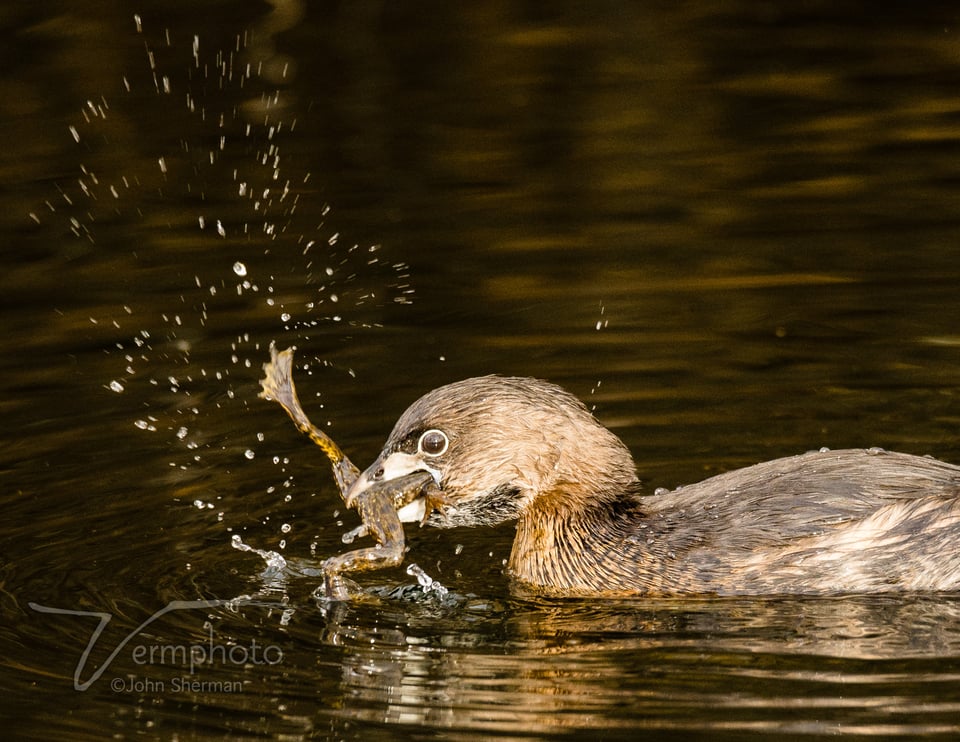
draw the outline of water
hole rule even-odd
[[[502,572],[512,529],[441,531],[407,526],[409,554],[403,567],[360,578],[367,598],[345,606],[314,598],[319,561],[340,551],[357,517],[343,508],[324,457],[256,393],[269,342],[298,346],[297,384],[306,410],[362,467],[373,459],[398,414],[423,391],[462,377],[492,372],[543,376],[570,388],[630,445],[649,493],[753,462],[822,447],[875,446],[960,460],[960,366],[957,174],[960,170],[960,43],[953,5],[891,10],[855,3],[808,4],[798,10],[727,1],[683,9],[611,5],[536,8],[348,4],[147,3],[133,8],[54,3],[5,7],[3,183],[3,311],[0,569],[2,716],[8,736],[27,739],[206,738],[456,739],[675,736],[690,738],[940,737],[960,734],[960,605],[952,596],[577,601],[514,596]],[[74,673],[88,645],[83,682],[131,637],[87,691],[74,690]],[[112,616],[92,645],[98,617],[38,612],[29,604]]]

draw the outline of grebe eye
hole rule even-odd
[[[449,440],[446,434],[439,430],[435,429],[431,429],[424,432],[420,437],[418,443],[418,452],[422,453],[428,456],[438,456],[446,452],[449,445]]]

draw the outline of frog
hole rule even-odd
[[[307,435],[323,452],[330,462],[337,487],[347,507],[357,510],[362,524],[343,536],[344,543],[351,543],[355,537],[371,535],[376,543],[328,558],[320,565],[324,580],[321,593],[330,600],[348,600],[357,586],[344,575],[395,567],[402,563],[406,550],[403,523],[419,521],[422,526],[432,512],[445,504],[443,492],[429,472],[416,472],[369,487],[358,493],[351,494],[351,487],[360,475],[360,471],[332,438],[310,421],[298,398],[293,378],[293,362],[296,345],[279,352],[271,342],[269,363],[263,364],[264,377],[260,381],[260,398],[278,403],[287,413],[299,431]]]

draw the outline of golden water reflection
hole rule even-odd
[[[408,724],[437,729],[512,734],[538,729],[550,734],[567,729],[759,730],[782,733],[886,732],[938,733],[960,730],[955,718],[960,702],[954,685],[960,678],[960,666],[945,668],[933,659],[960,651],[960,605],[939,599],[853,598],[814,600],[734,600],[642,601],[597,605],[570,602],[513,606],[495,632],[490,631],[491,618],[477,612],[474,631],[461,622],[471,611],[459,611],[448,628],[441,619],[405,629],[364,624],[362,616],[333,611],[327,639],[344,650],[340,690],[346,700],[343,715],[372,722]]]

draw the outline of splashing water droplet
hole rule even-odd
[[[286,561],[282,555],[272,551],[258,549],[244,543],[239,535],[235,534],[231,537],[231,546],[237,550],[255,553],[262,557],[266,563],[266,569],[263,576],[273,577],[277,574],[281,574],[286,566]]]
[[[415,564],[410,564],[406,571],[408,575],[416,577],[417,581],[424,590],[425,593],[433,593],[442,598],[448,594],[448,589],[431,577],[421,568]]]
[[[233,264],[233,270],[235,274],[242,277],[247,275],[247,268],[244,263],[238,261]]]
[[[244,452],[244,456],[248,459],[251,460],[255,458],[255,453],[252,449],[248,449]]]
[[[357,537],[361,537],[367,534],[368,530],[366,525],[361,525],[345,533],[341,537],[342,543],[347,544],[351,544]]]
[[[109,389],[117,393],[120,393],[124,391],[124,385],[118,381],[114,380],[109,383]]]

